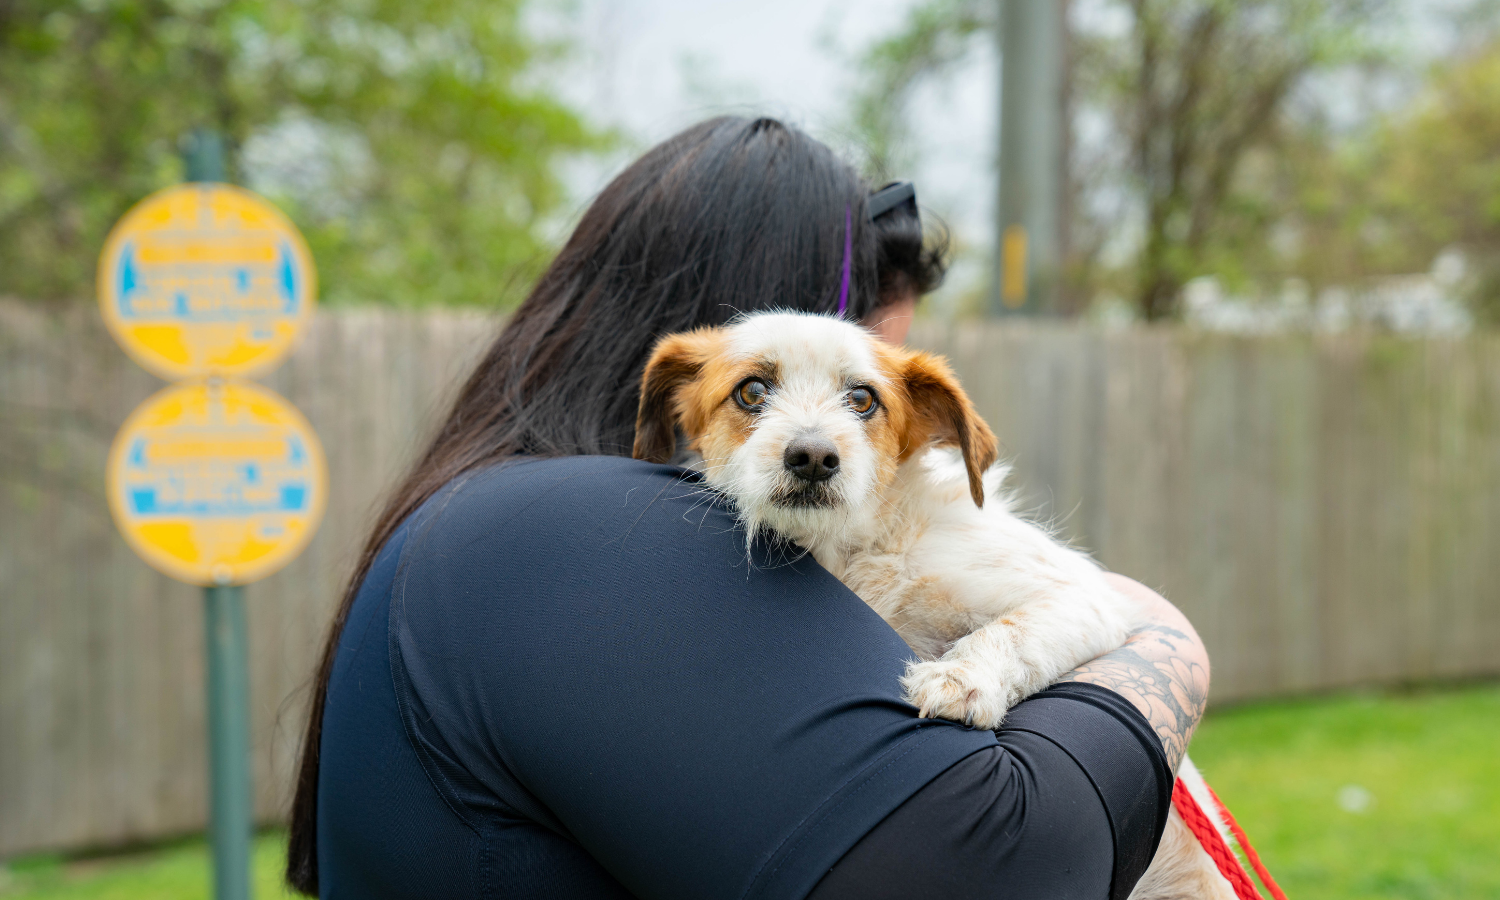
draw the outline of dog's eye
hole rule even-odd
[[[748,410],[758,410],[763,404],[768,393],[768,389],[765,383],[757,379],[751,379],[742,383],[736,390],[734,395],[739,405]]]
[[[850,408],[858,414],[863,415],[872,412],[875,406],[875,397],[873,391],[866,387],[860,386],[849,391],[845,400]]]

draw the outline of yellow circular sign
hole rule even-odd
[[[131,547],[154,568],[178,580],[200,585],[248,583],[274,573],[299,554],[318,527],[328,494],[323,450],[312,428],[294,406],[269,389],[245,382],[213,381],[172,385],[149,398],[132,413],[116,436],[108,462],[107,491],[115,522]]]
[[[234,375],[246,376],[267,370],[284,358],[312,314],[317,279],[312,258],[298,230],[273,205],[249,191],[225,184],[193,183],[165,189],[142,200],[117,223],[105,243],[97,272],[97,293],[104,319],[115,338],[139,365],[168,380]]]

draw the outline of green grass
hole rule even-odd
[[[1500,900],[1500,685],[1412,693],[1345,696],[1251,705],[1211,713],[1194,740],[1191,753],[1222,799],[1229,805],[1292,900]],[[208,856],[204,842],[194,839],[131,854],[80,859],[31,856],[0,868],[0,900],[200,900],[209,896]],[[255,857],[256,898],[267,900],[289,897],[279,882],[285,835],[270,831],[257,838]]]
[[[1500,897],[1500,686],[1375,696],[1351,696],[1251,705],[1208,716],[1189,751],[1222,800],[1230,808],[1291,900],[1386,900],[1493,900]]]
[[[7,900],[206,900],[211,894],[208,848],[202,839],[194,839],[125,854],[65,860],[55,856],[40,856],[14,860],[0,869],[0,898]],[[254,895],[258,900],[279,900],[296,897],[282,886],[281,875],[285,858],[285,837],[283,832],[265,832],[256,838],[253,863]]]

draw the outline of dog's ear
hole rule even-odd
[[[666,336],[657,343],[643,373],[637,422],[632,455],[636,459],[659,463],[669,462],[676,451],[676,427],[680,408],[678,395],[681,388],[698,377],[712,350],[714,329],[703,329],[697,331]]]
[[[977,506],[982,507],[984,503],[983,473],[993,465],[998,455],[998,442],[992,430],[978,414],[947,363],[940,357],[918,351],[909,354],[904,362],[903,375],[907,392],[918,420],[925,427],[928,442],[959,447],[964,461],[971,495]]]

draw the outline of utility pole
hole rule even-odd
[[[998,0],[1001,74],[997,211],[995,245],[995,277],[988,306],[992,316],[1042,313],[1054,309],[1059,265],[1062,138],[1062,39],[1064,4],[1055,0]]]

